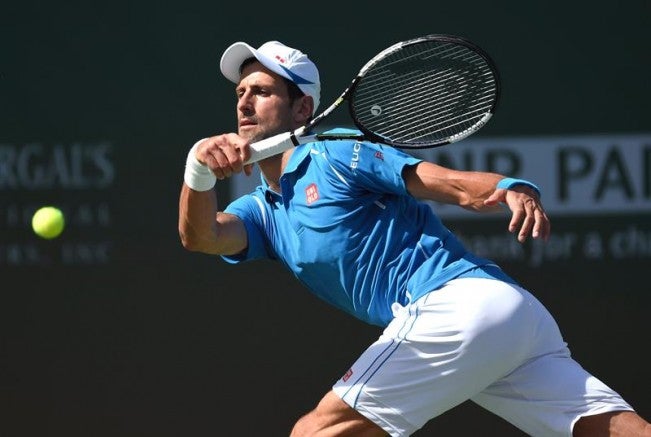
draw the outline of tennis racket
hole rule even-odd
[[[499,75],[495,64],[489,56],[475,44],[463,38],[449,35],[433,34],[396,43],[382,51],[365,64],[351,83],[331,105],[305,125],[291,132],[282,133],[251,144],[252,156],[246,163],[252,163],[280,153],[300,144],[326,139],[362,139],[404,149],[417,149],[437,147],[461,140],[480,129],[493,115],[500,93]],[[314,134],[314,128],[344,102],[348,102],[349,114],[362,135],[340,135]]]

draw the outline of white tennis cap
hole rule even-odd
[[[234,83],[238,83],[240,79],[240,67],[245,60],[254,57],[267,68],[295,83],[303,93],[313,98],[314,104],[314,113],[319,105],[320,99],[320,82],[318,68],[305,54],[298,50],[287,46],[277,41],[268,41],[256,49],[243,42],[236,42],[226,49],[221,57],[220,66],[221,71],[226,78]]]

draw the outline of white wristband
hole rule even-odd
[[[207,191],[212,189],[216,183],[216,177],[210,169],[205,165],[198,161],[195,155],[195,152],[198,146],[203,140],[196,142],[190,150],[187,157],[184,176],[184,180],[187,186],[196,191]]]

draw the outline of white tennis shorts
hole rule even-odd
[[[423,426],[429,420],[469,399],[532,436],[571,436],[573,424],[582,416],[620,410],[634,410],[621,396],[585,370],[572,358],[553,317],[535,297],[520,287],[492,279],[460,278],[404,307],[395,305],[394,318],[377,341],[371,345],[333,387],[334,392],[353,408],[377,424],[392,436],[408,436]]]

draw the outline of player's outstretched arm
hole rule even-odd
[[[538,192],[534,189],[526,185],[517,184],[509,188],[497,188],[501,181],[506,179],[503,175],[486,172],[452,170],[429,162],[420,162],[419,164],[406,168],[403,175],[408,191],[415,197],[445,203],[457,205],[469,210],[480,212],[502,211],[505,204],[512,212],[512,217],[508,228],[510,232],[516,233],[519,241],[524,242],[529,236],[546,240],[550,232],[550,222],[544,211]]]

